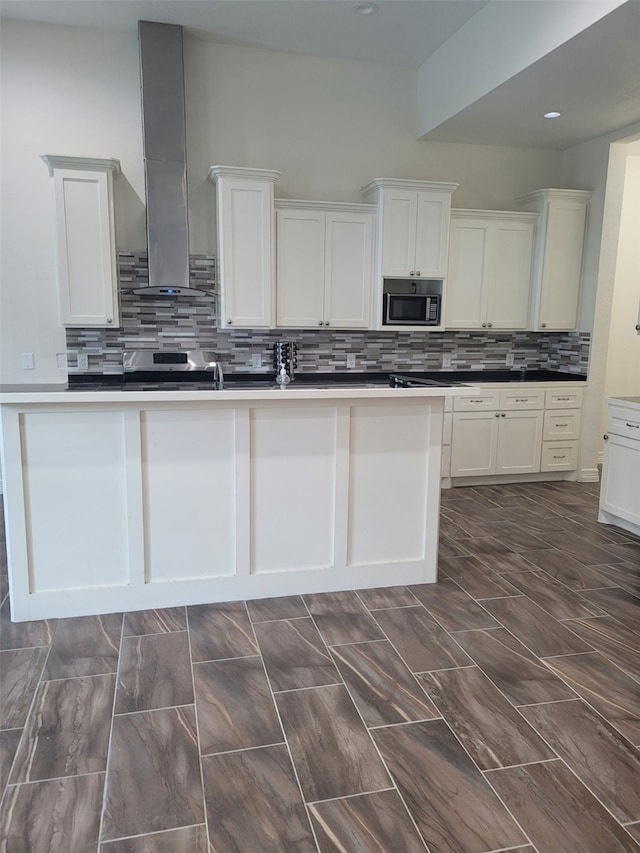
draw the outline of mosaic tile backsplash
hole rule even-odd
[[[122,354],[125,349],[209,349],[214,351],[228,372],[271,372],[273,342],[287,339],[298,343],[298,370],[305,372],[346,371],[346,354],[355,354],[357,371],[436,370],[443,368],[443,357],[449,356],[451,369],[505,368],[508,353],[513,353],[515,368],[552,369],[587,375],[590,341],[590,333],[474,332],[427,332],[307,330],[218,330],[217,325],[217,298],[215,282],[215,258],[195,254],[190,259],[191,284],[212,294],[172,300],[136,296],[126,289],[148,284],[147,253],[121,253],[118,258],[121,289],[121,328],[66,329],[69,373],[78,373],[77,358],[80,353],[88,355],[90,373],[121,373]],[[252,355],[262,356],[262,369],[252,369]]]

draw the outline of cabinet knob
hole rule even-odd
[[[490,322],[488,323],[487,324],[488,327],[492,327],[492,323]]]
[[[499,418],[500,417],[500,413],[496,412],[495,414],[495,418]]]
[[[541,328],[546,328],[547,323],[541,323]]]
[[[483,328],[486,328],[487,327],[487,323],[483,323],[481,324]]]
[[[412,269],[409,274],[411,275],[409,276],[414,276],[415,274],[415,273]]]
[[[416,276],[420,276],[421,275],[421,271],[419,270],[416,271]]]
[[[107,321],[106,319],[107,324],[111,324],[113,322],[112,318],[107,318]]]
[[[323,321],[321,320],[319,320],[318,323],[319,326],[322,326],[323,325]]]
[[[228,319],[227,322],[227,324],[232,324],[232,319]]]
[[[330,324],[329,321],[325,321],[324,325],[327,326],[331,325]]]
[[[501,413],[501,417],[504,418],[506,417],[506,413]]]
[[[604,434],[603,437],[604,440],[608,440],[609,438],[608,434]]]
[[[636,324],[635,329],[636,331],[640,331],[640,324]]]

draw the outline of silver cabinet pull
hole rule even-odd
[[[545,323],[541,323],[541,328],[546,328],[546,326],[547,324]]]
[[[113,322],[112,318],[107,318],[106,322],[109,324],[111,324]]]
[[[501,413],[501,415],[499,415],[503,418],[506,417],[506,413]]]
[[[556,428],[567,428],[569,425],[566,423],[560,423],[556,422],[556,425],[555,423]]]
[[[630,428],[640,429],[640,424],[626,422],[625,425]]]
[[[325,321],[324,325],[327,326],[331,325],[330,324],[329,321]]]
[[[318,320],[318,325],[321,326],[323,325],[323,321],[321,319],[319,322]]]
[[[228,319],[227,322],[227,324],[232,324],[233,320],[232,322],[232,319]]]
[[[422,271],[418,270],[416,272],[416,276],[420,276],[421,272]]]
[[[414,276],[415,274],[415,273],[412,269],[409,274],[411,275],[409,276]]]
[[[609,438],[608,434],[604,434],[603,438],[604,440],[608,440]]]
[[[490,322],[488,322],[487,325],[488,327],[492,327],[492,323]]]

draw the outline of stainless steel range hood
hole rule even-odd
[[[145,296],[164,297],[192,296],[207,293],[189,286],[189,234],[188,229],[183,42],[182,27],[154,22],[138,21],[140,59],[143,137],[149,276],[149,285],[134,289],[134,293]]]

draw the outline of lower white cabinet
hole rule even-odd
[[[542,432],[542,411],[520,411],[494,411],[458,412],[454,413],[451,459],[451,477],[520,474],[540,471],[541,436]]]
[[[574,471],[578,465],[578,446],[583,388],[549,388],[531,384],[523,387],[522,383],[510,383],[499,387],[482,387],[477,393],[455,398],[451,442],[450,469],[443,469],[443,478],[501,477],[502,481],[512,475],[517,479],[523,475]],[[566,409],[555,408],[560,401]]]
[[[633,400],[610,399],[608,407],[607,420],[599,508],[599,521],[616,525],[640,535],[640,397]]]
[[[336,328],[369,328],[371,324],[371,300],[373,285],[373,250],[375,211],[372,205],[342,204],[309,201],[293,202],[276,200],[276,311],[278,327],[305,328],[324,326]]]
[[[114,213],[113,183],[120,170],[119,161],[111,160],[46,155],[42,157],[54,179],[58,300],[62,325],[66,327],[102,327],[111,328],[119,326],[118,284]]]

